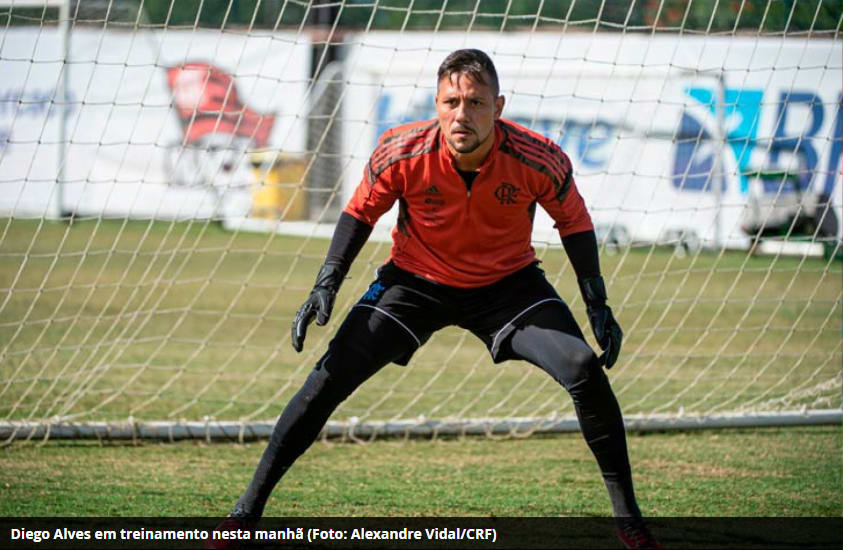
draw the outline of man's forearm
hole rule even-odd
[[[600,271],[598,251],[596,236],[594,230],[576,233],[562,237],[562,243],[573,267],[578,280],[583,280],[600,276]]]
[[[337,266],[343,274],[347,273],[351,265],[368,239],[373,229],[372,227],[344,211],[338,220],[326,258],[324,263]]]

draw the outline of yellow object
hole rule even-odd
[[[286,155],[273,151],[260,151],[251,153],[252,174],[256,183],[253,185],[251,217],[281,220],[303,220],[308,218],[307,198],[304,189],[304,176],[306,168],[306,162],[303,158]]]

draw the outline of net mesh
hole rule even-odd
[[[495,59],[507,103],[503,115],[551,137],[571,155],[579,188],[595,220],[610,301],[626,335],[619,364],[609,374],[625,414],[645,417],[814,411],[841,408],[840,158],[841,154],[841,7],[834,2],[720,2],[472,1],[420,0],[316,2],[35,1],[0,2],[0,189],[0,418],[7,426],[110,422],[270,422],[306,378],[338,326],[387,257],[394,211],[384,216],[350,272],[328,327],[311,329],[303,353],[292,352],[288,328],[325,255],[331,230],[381,132],[398,123],[432,117],[437,64],[453,49],[477,46]],[[509,435],[524,435],[574,413],[569,396],[545,374],[524,362],[493,365],[483,345],[467,332],[451,327],[435,334],[406,367],[389,366],[346,401],[332,418],[352,424],[536,420],[506,424]],[[539,212],[533,242],[549,278],[589,333],[574,275],[549,219]]]

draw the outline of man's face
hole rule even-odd
[[[469,155],[475,152],[481,153],[485,156],[494,139],[494,123],[501,115],[504,102],[503,96],[495,97],[492,87],[478,81],[468,74],[462,73],[454,73],[439,80],[436,98],[436,107],[440,127],[452,152],[458,155]],[[492,80],[486,76],[487,82]]]

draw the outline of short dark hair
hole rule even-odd
[[[446,57],[441,64],[438,70],[437,81],[437,85],[443,78],[448,77],[455,73],[462,73],[467,74],[484,85],[491,86],[495,97],[499,96],[500,90],[498,76],[494,64],[487,54],[480,50],[476,49],[461,49],[453,52]],[[491,82],[487,82],[485,74],[491,79]]]

